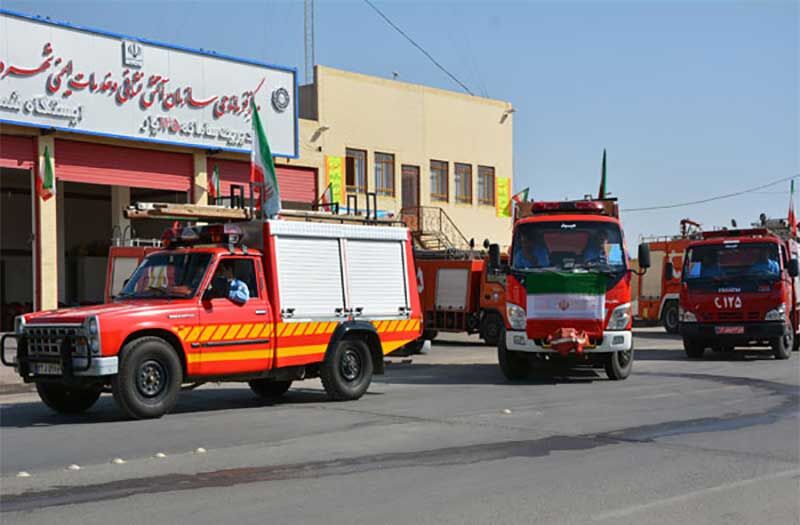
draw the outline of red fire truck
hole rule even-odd
[[[15,367],[25,382],[34,382],[42,401],[57,412],[73,413],[89,409],[103,392],[111,392],[123,412],[131,418],[159,417],[174,407],[182,385],[195,386],[208,381],[247,381],[257,395],[267,397],[285,394],[293,381],[318,376],[330,398],[337,400],[357,399],[366,392],[373,374],[383,373],[384,355],[420,337],[421,317],[411,240],[408,230],[395,224],[308,212],[271,219],[259,219],[171,229],[165,234],[165,249],[149,253],[109,304],[26,314],[16,319],[15,334],[5,334],[1,342],[3,364]],[[5,355],[6,338],[14,336],[19,344],[15,361]],[[243,282],[249,291],[249,300],[229,293],[242,289]],[[201,213],[204,207],[193,207],[193,212]]]
[[[716,351],[732,351],[736,347],[769,346],[777,359],[788,359],[800,342],[798,335],[800,316],[798,312],[798,243],[788,235],[782,235],[764,228],[724,230],[703,233],[702,238],[689,244],[684,259],[681,277],[680,308],[680,331],[687,357],[699,359],[709,347]],[[670,274],[673,269],[669,264],[666,270]]]
[[[631,269],[618,212],[617,199],[587,199],[578,201],[550,202],[529,202],[519,204],[514,228],[510,264],[507,268],[506,293],[507,318],[505,332],[498,346],[498,357],[501,370],[509,380],[525,378],[533,359],[562,358],[599,367],[604,367],[609,378],[615,380],[625,379],[631,372],[633,360],[631,290]],[[651,264],[647,245],[639,245],[639,267],[645,270]],[[499,247],[492,245],[490,260],[492,267],[499,266]]]
[[[489,271],[486,254],[473,250],[419,250],[415,251],[418,282],[420,286],[420,298],[424,315],[423,322],[423,339],[433,339],[440,332],[478,333],[485,342],[492,346],[497,345],[504,324],[505,296],[504,286],[505,276],[499,272]]]
[[[701,229],[700,224],[684,218],[680,223],[680,234],[675,236],[652,237],[643,239],[644,243],[648,245],[651,255],[652,266],[649,271],[635,277],[637,294],[637,304],[636,319],[648,322],[660,322],[668,333],[679,333],[679,313],[680,275],[678,271],[670,277],[665,273],[666,263],[671,263],[673,268],[682,268],[683,255],[689,243],[700,236]]]

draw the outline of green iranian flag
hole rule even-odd
[[[561,319],[584,320],[603,320],[605,313],[605,296],[607,280],[607,275],[595,273],[579,273],[551,271],[549,272],[533,273],[526,275],[525,282],[527,294],[527,311],[529,319]]]

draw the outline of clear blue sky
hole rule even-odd
[[[376,4],[476,93],[509,101],[515,106],[515,190],[529,186],[536,199],[560,199],[597,191],[602,148],[608,148],[609,188],[627,208],[678,202],[743,189],[799,173],[800,128],[800,10],[796,1],[749,2],[631,1],[473,2],[391,2],[376,0]],[[0,0],[5,8],[144,37],[297,67],[303,72],[303,2],[181,1],[44,1]],[[316,3],[316,51],[317,63],[384,77],[398,70],[402,80],[451,89],[459,89],[360,0]],[[623,217],[631,246],[640,234],[664,234],[676,231],[678,219],[689,216],[709,226],[728,224],[731,218],[748,224],[761,213],[784,217],[788,206],[788,184],[759,193],[699,206],[656,212],[629,213]]]

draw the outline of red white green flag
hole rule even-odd
[[[45,145],[43,164],[38,171],[36,182],[36,192],[39,197],[45,201],[54,196],[56,192],[55,176],[54,172],[53,163],[49,153],[49,149]]]
[[[263,194],[260,198],[265,216],[274,216],[281,212],[280,193],[273,159],[261,119],[257,110],[254,99],[251,99],[252,120],[253,126],[252,134],[253,138],[251,154],[251,182],[263,185]]]
[[[525,188],[525,189],[512,196],[512,200],[517,203],[523,203],[528,201],[529,188]]]
[[[220,178],[219,167],[215,165],[211,176],[208,181],[208,191],[209,197],[215,200],[219,198],[221,194],[220,187]]]
[[[326,210],[330,208],[330,206],[333,202],[333,198],[332,183],[327,186],[325,190],[321,196],[319,201],[321,209],[323,206]]]
[[[788,215],[788,221],[790,230],[792,237],[797,237],[797,220],[795,215],[794,204],[794,179],[792,179],[790,187],[790,205]]]

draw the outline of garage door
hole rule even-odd
[[[32,169],[35,157],[35,144],[33,138],[29,137],[6,135],[0,135],[0,167],[22,169]]]
[[[276,166],[276,170],[282,201],[307,204],[314,202],[317,196],[317,173],[315,169],[296,167]],[[209,158],[207,166],[209,178],[213,172],[215,165],[219,169],[222,195],[227,196],[230,192],[230,186],[237,184],[245,186],[246,195],[249,194],[250,168],[250,163],[248,162]]]
[[[89,143],[56,139],[55,144],[55,164],[57,178],[64,181],[177,191],[189,191],[193,180],[193,157],[188,154]]]

